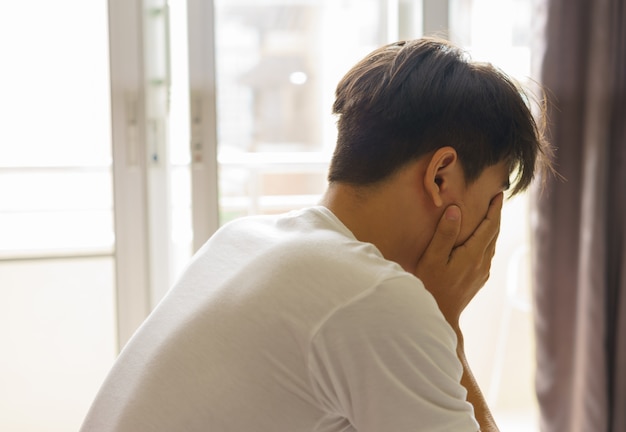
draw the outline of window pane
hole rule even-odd
[[[112,253],[114,240],[112,213],[112,188],[110,168],[106,167],[98,168],[73,169],[69,168],[24,168],[0,169],[0,239],[0,257],[64,253]]]
[[[532,21],[533,2],[529,0],[450,0],[450,18],[452,30],[452,39],[467,49],[475,60],[489,61],[521,81],[527,81],[531,74],[531,39],[533,30]],[[498,16],[497,21],[492,18]]]
[[[0,17],[0,52],[3,66],[0,71],[0,211],[0,338],[3,354],[0,358],[0,431],[59,431],[77,430],[116,353],[114,244],[112,197],[107,2],[75,0],[34,0],[26,2],[5,2]],[[81,255],[102,255],[96,258],[86,258]],[[73,256],[77,258],[63,260],[59,256]]]
[[[280,212],[316,203],[325,189],[327,164],[335,142],[335,120],[331,114],[335,86],[346,71],[365,54],[384,42],[380,10],[384,2],[372,0],[349,1],[319,0],[281,2],[271,1],[237,1],[217,0],[216,5],[216,42],[219,182],[221,223],[246,214]]]
[[[79,166],[110,163],[110,138],[107,41],[106,28],[106,2],[88,2],[77,0],[48,1],[38,0],[25,2],[10,2],[5,4],[0,15],[0,51],[4,65],[0,73],[0,116],[2,123],[0,146],[0,159],[2,166]]]
[[[80,0],[64,0],[58,3],[39,0],[30,2],[11,2],[0,15],[0,49],[5,65],[0,76],[0,116],[3,120],[0,132],[0,236],[3,240],[0,252],[4,257],[13,251],[68,252],[79,253],[78,249],[112,251],[113,238],[109,80],[106,2],[84,2]]]

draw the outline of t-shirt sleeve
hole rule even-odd
[[[407,276],[388,280],[374,287],[330,314],[311,338],[309,357],[309,367],[312,383],[320,403],[330,416],[345,417],[358,432],[477,431],[479,426],[474,417],[472,405],[466,401],[466,389],[460,384],[462,366],[456,354],[456,335],[439,310],[434,299],[417,279]]]

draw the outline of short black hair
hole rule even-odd
[[[465,52],[448,41],[434,38],[422,38],[415,40],[398,42],[386,45],[370,53],[347,73],[337,86],[333,112],[337,117],[338,137],[328,176],[329,182],[342,182],[360,186],[373,184],[384,180],[408,163],[444,146],[451,146],[456,150],[467,182],[475,181],[485,168],[506,160],[516,175],[512,182],[512,195],[524,190],[531,184],[538,162],[549,164],[543,130],[535,120],[529,105],[530,99],[518,83],[491,64],[471,61]]]

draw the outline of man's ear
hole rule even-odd
[[[441,207],[444,202],[442,194],[450,188],[455,173],[459,166],[458,156],[456,150],[450,146],[446,146],[438,149],[431,157],[426,169],[424,180],[424,186],[426,193],[432,200],[436,207]]]

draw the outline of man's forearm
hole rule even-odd
[[[456,331],[458,340],[457,353],[463,367],[463,375],[460,383],[467,389],[467,401],[473,405],[474,409],[475,417],[479,424],[481,432],[498,432],[499,430],[484,397],[470,368],[464,350],[464,340],[461,332],[458,328]]]

